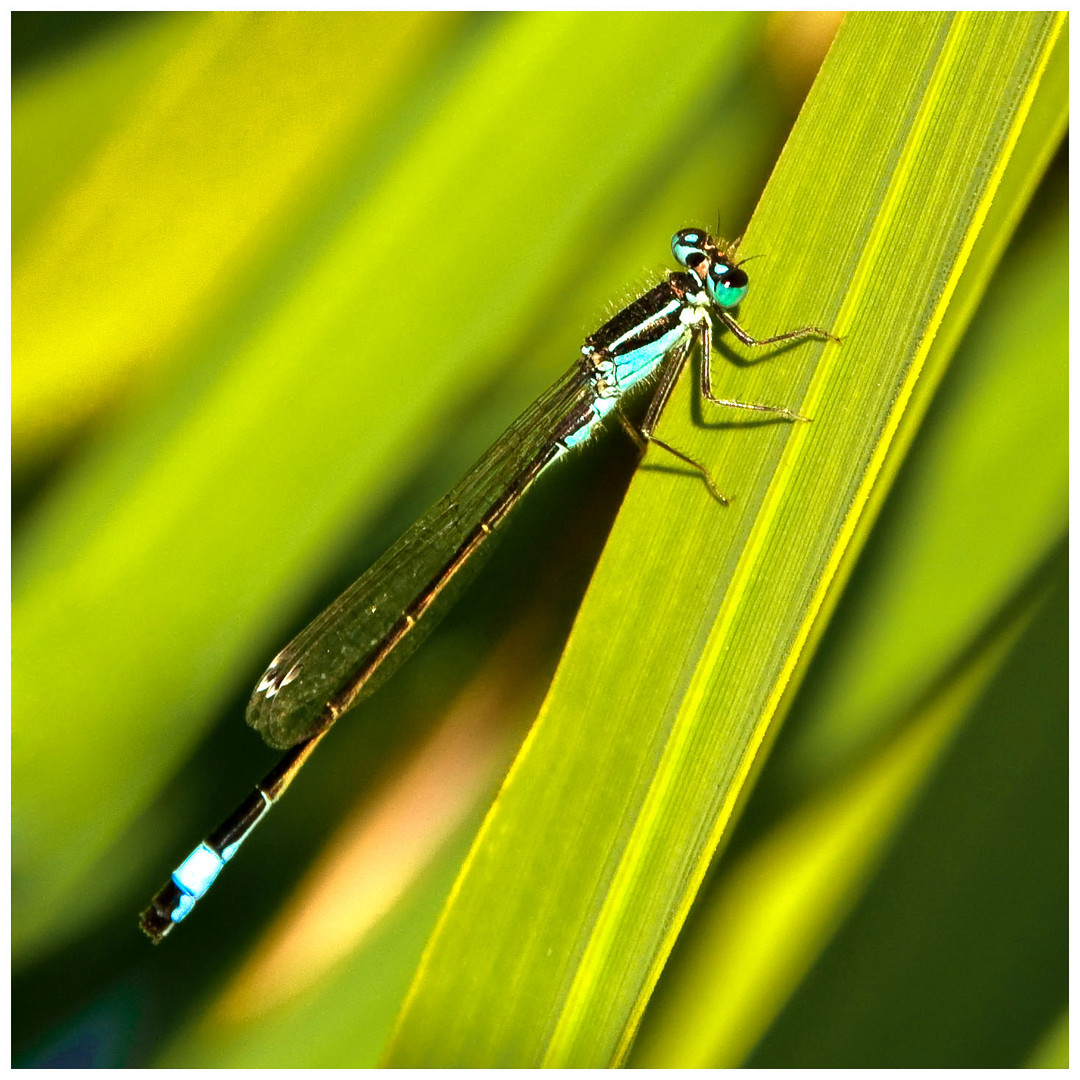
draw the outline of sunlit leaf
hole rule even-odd
[[[813,321],[845,336],[845,343],[790,348],[773,362],[724,373],[724,396],[795,406],[815,423],[747,425],[734,416],[724,436],[693,420],[688,379],[666,413],[661,435],[706,463],[735,497],[722,512],[693,479],[651,453],[609,542],[544,711],[489,815],[418,973],[389,1054],[392,1064],[605,1065],[624,1057],[643,1007],[834,590],[850,562],[853,539],[889,455],[905,447],[894,438],[1018,139],[1062,20],[1055,16],[853,17],[835,43],[747,232],[742,251],[769,253],[740,316],[759,335]]]

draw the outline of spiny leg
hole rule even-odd
[[[756,339],[741,327],[729,312],[721,310],[717,313],[721,319],[743,344],[753,347],[759,347],[789,341],[799,340],[809,337],[816,337],[841,344],[843,340],[830,332],[816,326],[805,326],[763,339]]]
[[[619,408],[615,408],[620,422],[643,454],[648,442],[653,442],[699,472],[712,495],[724,505],[728,505],[728,500],[718,488],[708,470],[698,462],[655,436],[653,430],[660,414],[668,401],[688,358],[693,341],[691,336],[683,345],[672,352],[662,369],[660,384],[654,394],[640,428],[636,428]]]
[[[734,399],[722,399],[713,395],[711,383],[712,330],[710,322],[706,319],[702,324],[701,338],[702,342],[702,384],[701,389],[703,397],[712,403],[719,405],[779,415],[796,421],[809,422],[809,418],[787,408],[763,404],[742,402]],[[725,312],[720,312],[720,317],[746,345],[758,346],[793,337],[806,337],[811,333],[826,333],[811,327],[805,327],[786,335],[761,341],[754,340]]]
[[[683,345],[675,347],[661,369],[661,379],[647,410],[641,425],[641,431],[647,439],[651,436],[660,415],[667,403],[689,356],[693,340],[690,336]]]
[[[655,444],[693,468],[699,473],[710,492],[722,505],[728,505],[728,499],[717,487],[708,469],[700,463],[658,438],[649,431],[636,428],[617,405],[615,411],[620,423],[643,454],[650,442]]]

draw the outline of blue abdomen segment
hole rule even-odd
[[[240,846],[273,803],[272,797],[257,786],[254,791],[232,816],[193,850],[173,873],[167,883],[155,896],[140,918],[141,928],[157,943],[168,933],[172,926],[182,921],[193,909],[197,901],[203,897]]]
[[[196,901],[204,895],[216,879],[227,860],[203,842],[190,854],[171,876],[180,893],[175,907],[170,914],[173,922],[180,922],[192,909]]]
[[[190,854],[170,877],[180,894],[169,916],[174,923],[182,920],[211,886],[226,864],[272,805],[272,800],[258,786],[237,812]]]

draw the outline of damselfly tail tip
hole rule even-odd
[[[144,932],[154,945],[160,944],[172,927],[172,920],[162,920],[157,912],[152,909],[148,909],[140,915],[139,922],[140,929]]]
[[[180,893],[172,880],[156,894],[150,904],[139,916],[139,927],[155,945],[160,944],[175,925],[171,913],[175,908],[175,898],[170,901],[170,895],[173,891]]]

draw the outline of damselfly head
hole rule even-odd
[[[735,259],[738,241],[731,244],[715,241],[701,228],[686,228],[676,233],[672,239],[672,252],[675,260],[691,271],[704,284],[708,297],[721,308],[731,308],[737,306],[748,290],[748,276]]]

